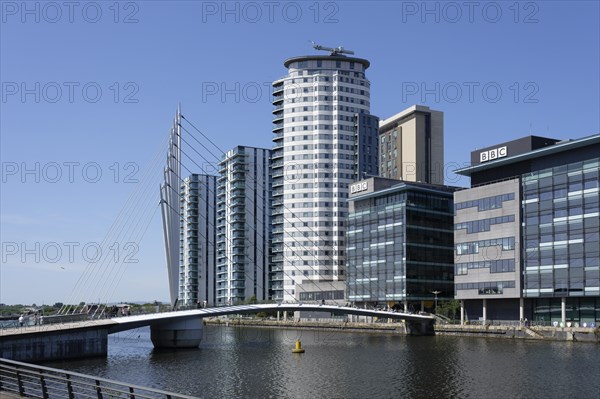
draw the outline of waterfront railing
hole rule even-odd
[[[158,398],[173,399],[193,399],[194,397],[126,383],[68,371],[20,362],[0,358],[0,392],[10,392],[21,396],[46,399],[80,399],[94,398],[101,399],[116,398],[139,399],[154,399]]]

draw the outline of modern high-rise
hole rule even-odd
[[[364,114],[355,114],[355,169],[356,179],[364,179],[379,175],[378,133],[379,118],[373,115]]]
[[[219,170],[217,202],[217,243],[216,300],[217,305],[222,305],[240,303],[254,298],[259,301],[268,299],[269,287],[269,269],[271,230],[270,193],[271,189],[270,162],[271,149],[238,146],[224,154],[219,164]]]
[[[380,149],[380,162],[379,175],[383,177],[415,182],[419,182],[442,185],[444,184],[444,135],[443,112],[432,110],[428,106],[414,105],[389,118],[381,120],[379,124]]]
[[[329,55],[314,55],[293,57],[283,62],[289,73],[274,82],[274,146],[272,155],[273,191],[273,255],[271,269],[271,298],[277,300],[292,300],[304,291],[303,283],[312,290],[338,290],[336,282],[344,280],[346,267],[345,240],[348,187],[360,174],[377,172],[377,131],[372,120],[367,120],[370,110],[370,84],[364,73],[371,63],[365,59],[348,57],[335,50]],[[372,136],[357,137],[357,132],[366,132]],[[367,149],[367,158],[361,155],[362,148]]]
[[[435,300],[448,300],[454,297],[453,263],[453,193],[457,188],[423,183],[407,182],[378,177],[374,177],[352,184],[350,190],[347,238],[348,300],[360,307],[385,306],[415,311],[435,308]]]
[[[600,210],[599,206],[600,162],[600,134],[578,139],[561,141],[544,137],[530,136],[471,152],[472,165],[455,172],[471,178],[471,188],[455,192],[455,280],[456,298],[462,300],[462,319],[505,320],[529,319],[539,323],[567,323],[588,324],[600,322]]]
[[[205,301],[210,306],[215,305],[215,287],[216,239],[215,235],[216,227],[216,176],[201,174],[193,174],[181,181],[180,190],[180,257],[179,280],[179,306],[194,306]]]

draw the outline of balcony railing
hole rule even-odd
[[[47,399],[60,398],[134,398],[147,399],[154,398],[193,399],[193,397],[135,385],[78,373],[4,359],[0,359],[0,392],[9,392],[24,397],[34,397]]]

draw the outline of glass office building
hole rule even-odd
[[[533,301],[533,320],[561,321],[561,301],[565,301],[566,319],[578,322],[588,322],[600,320],[600,313],[596,313],[600,308],[600,249],[599,174],[600,156],[541,170],[524,175],[522,180],[523,200],[523,241],[524,289],[523,294],[525,298],[540,298]]]
[[[400,181],[374,177],[351,185],[350,190],[347,242],[348,274],[348,300],[359,306],[399,306],[404,309],[416,311],[433,308],[436,295],[438,299],[453,299],[453,216],[452,197],[454,189],[450,187]]]
[[[508,228],[514,231],[515,259],[503,273],[515,274],[514,291],[508,297],[517,299],[508,303],[503,292],[492,291],[484,295],[478,291],[469,291],[467,296],[463,291],[467,282],[461,270],[455,274],[457,298],[463,300],[463,311],[485,319],[510,318],[524,318],[542,323],[576,323],[580,325],[600,322],[600,212],[599,208],[600,134],[580,139],[563,141],[531,136],[472,152],[473,165],[456,172],[471,177],[472,188],[456,193],[456,256],[460,257],[465,247],[468,228],[480,228],[467,218],[461,206],[466,200],[477,201],[496,193],[500,185],[505,185],[505,194],[514,196],[515,201],[508,199],[503,204],[517,204],[519,209],[511,208],[511,212],[495,215],[494,222],[477,231],[469,240],[473,242],[489,232]],[[488,258],[485,276],[473,274],[472,284],[482,284],[493,272]],[[486,308],[485,300],[504,301],[496,312]],[[508,220],[514,214],[514,223]],[[465,274],[472,273],[468,266]]]

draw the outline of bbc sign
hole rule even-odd
[[[368,189],[367,181],[363,181],[355,184],[353,184],[350,186],[350,190],[351,194],[352,194],[364,191]]]
[[[497,148],[486,151],[481,152],[480,155],[480,161],[481,163],[493,160],[499,158],[506,157],[507,155],[507,146]]]

